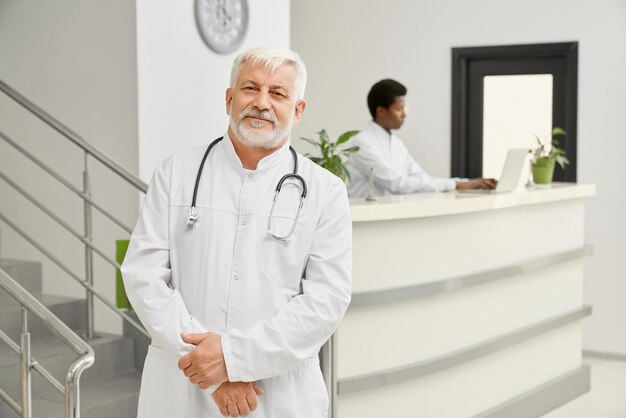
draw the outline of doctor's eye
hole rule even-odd
[[[282,92],[278,91],[272,91],[271,94],[276,97],[279,98],[287,98],[287,95]]]

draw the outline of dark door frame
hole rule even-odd
[[[482,156],[483,76],[488,75],[534,74],[553,73],[553,125],[566,129],[567,135],[561,144],[571,162],[564,172],[557,165],[554,180],[576,182],[577,164],[577,88],[578,42],[560,43],[452,48],[452,115],[451,138],[451,175],[457,177],[482,177]]]

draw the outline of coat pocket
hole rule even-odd
[[[295,222],[295,228],[293,234],[288,238],[283,240],[273,237],[268,231],[269,218],[260,217],[257,226],[260,239],[256,248],[258,256],[257,262],[262,268],[262,274],[275,281],[279,286],[290,290],[294,296],[299,293],[302,274],[307,261],[313,237],[313,231],[310,224],[300,220],[296,222],[294,218],[276,217],[272,219],[272,232],[281,236],[287,236]]]

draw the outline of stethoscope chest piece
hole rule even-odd
[[[195,211],[195,207],[192,206],[189,211],[189,213],[187,221],[186,226],[188,229],[192,229],[197,223],[198,217]]]

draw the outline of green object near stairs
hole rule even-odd
[[[118,268],[116,271],[116,306],[121,309],[127,309],[131,311],[133,310],[130,302],[128,299],[125,289],[121,272]],[[123,261],[129,244],[129,240],[116,240],[116,261],[121,265]]]

